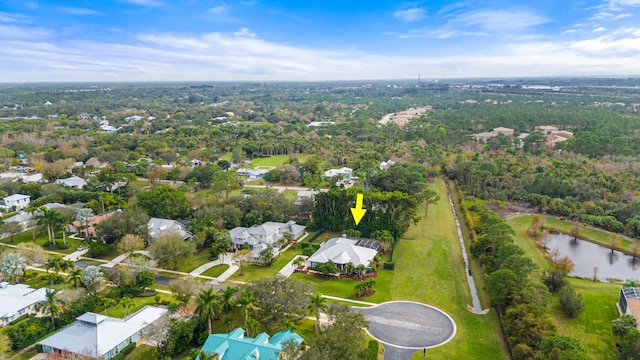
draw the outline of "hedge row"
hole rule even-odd
[[[378,358],[379,343],[378,342],[374,340],[370,340],[368,344],[368,355],[367,359],[370,360],[377,360]]]
[[[112,358],[112,360],[124,360],[127,354],[134,350],[136,346],[136,342],[132,342],[120,351],[117,355]]]

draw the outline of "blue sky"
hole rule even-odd
[[[147,81],[310,80],[407,79],[420,75],[424,78],[566,76],[640,76],[640,0],[438,1],[397,2],[393,1],[294,1],[116,0],[112,1],[0,0],[0,82],[47,81]]]

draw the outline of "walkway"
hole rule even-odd
[[[299,256],[295,256],[280,270],[279,270],[278,274],[286,278],[290,277],[295,271],[297,267],[294,263],[297,258],[302,258],[306,260],[308,256],[297,255]]]
[[[126,253],[118,256],[107,263],[100,266],[107,268],[112,268],[119,264],[123,261],[129,256],[132,254],[130,253]],[[149,251],[145,250],[141,250],[137,251],[134,251],[133,254],[141,254],[146,256],[150,258],[152,258],[152,257]]]

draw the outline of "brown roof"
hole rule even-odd
[[[631,298],[626,298],[627,304],[627,314],[629,314],[633,315],[636,319],[636,320],[640,319],[640,300]]]

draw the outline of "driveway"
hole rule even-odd
[[[369,323],[367,331],[373,338],[385,345],[385,359],[392,360],[400,360],[411,359],[411,354],[416,351],[439,346],[449,341],[455,336],[456,330],[455,322],[444,312],[434,307],[424,304],[406,301],[393,301],[367,308],[354,307],[354,310],[364,314]]]

